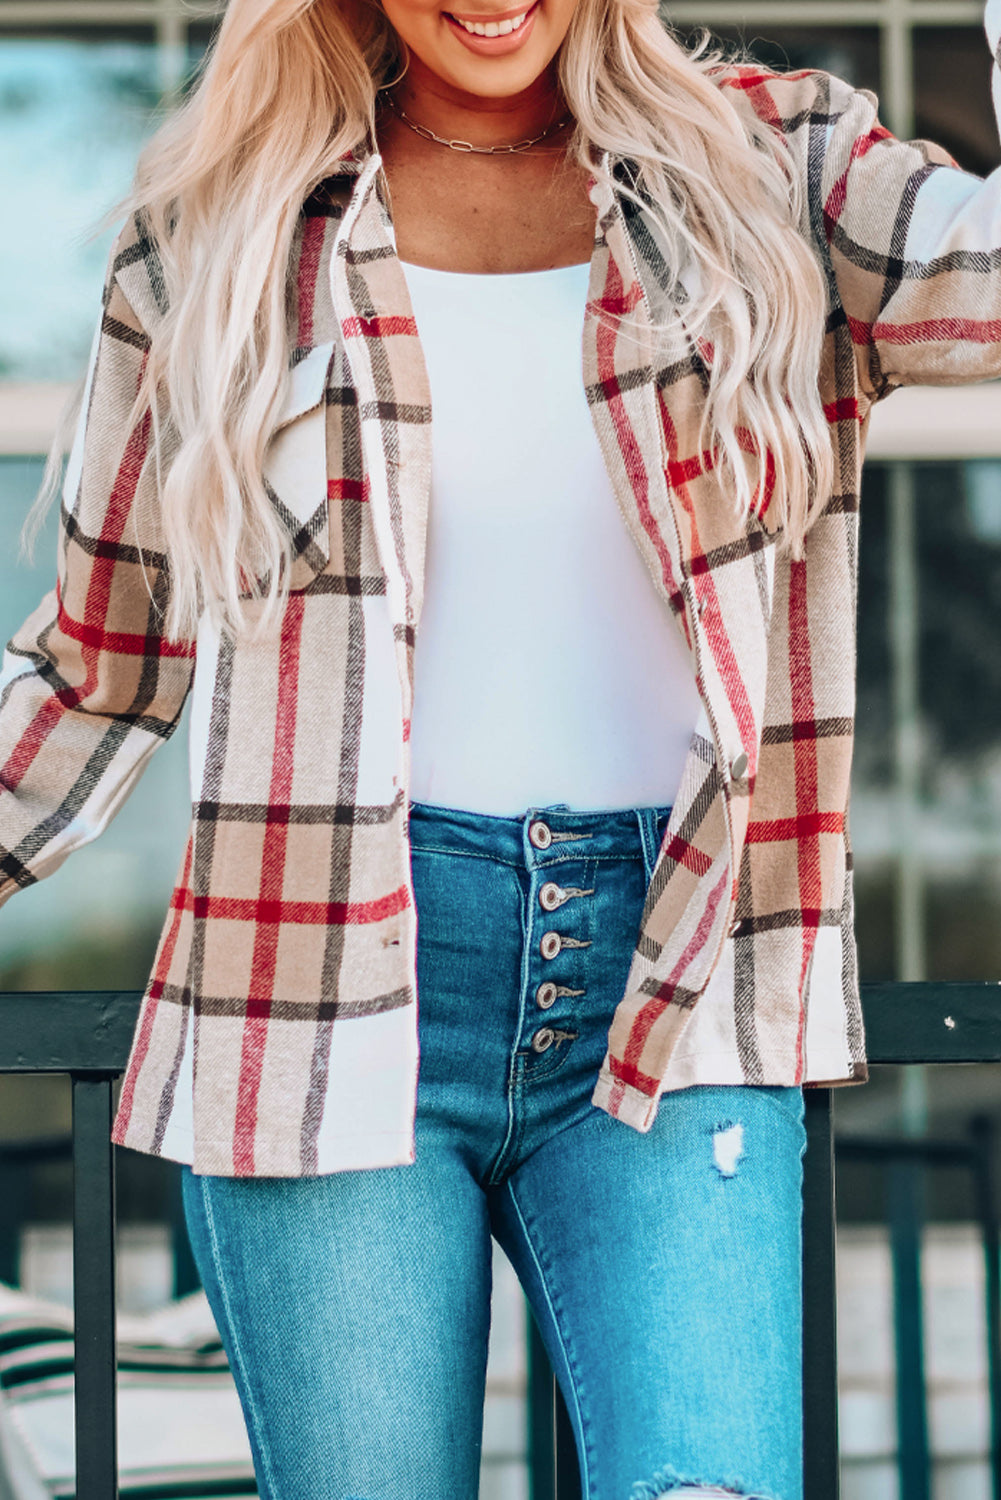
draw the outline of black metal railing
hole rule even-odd
[[[836,1140],[836,1162],[860,1162],[881,1169],[892,1266],[895,1367],[898,1491],[903,1500],[932,1500],[931,1463],[925,1372],[924,1314],[921,1275],[921,1248],[929,1174],[941,1170],[965,1176],[972,1187],[973,1217],[979,1228],[984,1261],[985,1320],[989,1422],[993,1437],[989,1457],[989,1494],[992,1500],[1001,1500],[1001,1288],[995,1160],[997,1151],[995,1122],[990,1116],[976,1115],[970,1120],[967,1139],[942,1139],[853,1135]]]
[[[110,1141],[113,1084],[126,1065],[141,996],[138,992],[104,992],[0,993],[0,1072],[69,1074],[72,1086],[74,1369],[76,1486],[77,1500],[117,1500],[117,1480],[114,1145]]]
[[[860,1152],[850,1140],[835,1145],[832,1121],[832,1090],[811,1088],[805,1092],[808,1146],[804,1158],[803,1207],[804,1493],[808,1500],[837,1500],[840,1493],[835,1263],[835,1161]],[[862,986],[869,1062],[889,1065],[1001,1062],[1001,986],[990,984],[885,983]],[[917,1500],[928,1475],[927,1444],[914,1443],[924,1429],[925,1396],[921,1365],[913,1356],[920,1338],[920,1289],[916,1277],[920,1218],[913,1200],[896,1204],[894,1263],[897,1337],[904,1340],[907,1360],[898,1383],[898,1435],[902,1468],[901,1496]],[[580,1500],[580,1484],[569,1418],[536,1329],[531,1331],[529,1424],[539,1455],[532,1500]],[[991,1463],[995,1500],[1001,1500],[1001,1328],[999,1324],[998,1237],[986,1142],[979,1142],[980,1159],[974,1164],[970,1148],[953,1148],[955,1162],[974,1169],[987,1258],[988,1364],[991,1386]],[[918,1142],[880,1142],[887,1157],[897,1153],[913,1161]],[[931,1156],[945,1152],[945,1143],[927,1143]]]
[[[76,1500],[117,1500],[114,1229],[115,1225],[114,1148],[110,1140],[113,1085],[127,1061],[140,1000],[139,992],[0,993],[0,1072],[69,1074],[73,1084],[74,1268]],[[835,1267],[835,1163],[831,1091],[820,1088],[806,1091],[807,1150],[804,1160],[804,1488],[809,1500],[837,1500],[839,1489]],[[863,987],[868,1056],[874,1064],[1001,1062],[1001,990],[996,984],[887,984]],[[579,1479],[569,1418],[536,1334],[530,1345],[530,1419],[533,1500],[579,1500]],[[988,1234],[989,1367],[992,1377],[992,1474],[998,1476],[1001,1427],[998,1374],[1001,1369],[1001,1346],[996,1227],[989,1181],[980,1173],[980,1203]],[[900,1160],[909,1160],[920,1143],[900,1143]]]

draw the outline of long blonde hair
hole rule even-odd
[[[172,584],[164,631],[169,637],[191,634],[204,607],[229,628],[240,630],[248,588],[264,600],[258,623],[274,621],[287,588],[291,542],[265,492],[261,472],[264,449],[277,417],[287,363],[287,269],[301,203],[347,152],[375,136],[376,93],[405,66],[397,36],[374,0],[230,0],[197,86],[143,148],[130,194],[112,212],[141,210],[161,257],[167,296],[134,410],[152,406],[153,451]],[[579,0],[558,60],[559,83],[577,125],[567,153],[641,208],[665,247],[668,266],[695,265],[695,292],[678,287],[688,334],[711,349],[702,431],[739,513],[760,507],[767,469],[771,514],[795,554],[832,485],[833,455],[817,386],[827,296],[820,265],[798,229],[800,189],[767,127],[749,129],[712,76],[719,60],[685,50],[659,20],[655,0]],[[629,184],[609,175],[622,160],[632,163]]]

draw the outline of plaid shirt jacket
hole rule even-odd
[[[125,421],[165,299],[156,248],[134,217],[114,243],[63,497],[57,583],[9,643],[0,680],[0,901],[47,874],[106,826],[191,697],[191,830],[139,1018],[113,1130],[115,1142],[160,1155],[174,1108],[182,1049],[194,1039],[193,1170],[204,1174],[293,1176],[412,1162],[417,1060],[416,924],[410,875],[407,812],[413,646],[420,621],[431,464],[431,411],[426,369],[379,182],[379,156],[354,154],[303,203],[290,268],[293,309],[286,402],[264,464],[271,501],[294,539],[293,589],[278,633],[254,644],[202,625],[196,640],[164,640],[160,614],[169,586],[148,449],[149,413],[129,431]],[[665,355],[650,331],[674,278],[640,217],[616,194],[593,185],[596,227],[583,334],[583,381],[620,511],[691,654],[703,707],[648,891],[624,995],[616,1008],[592,1102],[640,1132],[651,1128],[660,1093],[695,1083],[839,1084],[867,1077],[853,938],[851,863],[846,821],[853,726],[858,493],[870,406],[902,383],[959,383],[1001,374],[1001,174],[977,180],[928,143],[900,143],[878,124],[876,99],[818,71],[779,75],[743,65],[717,75],[737,111],[764,119],[783,139],[805,187],[802,228],[828,278],[829,310],[820,379],[836,463],[835,488],[797,563],[781,552],[767,510],[742,522],[698,438],[708,354],[683,337]],[[986,29],[996,56],[1001,0],[990,0]]]

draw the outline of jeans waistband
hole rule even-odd
[[[503,816],[412,801],[409,810],[409,835],[412,848],[480,856],[529,869],[581,859],[624,859],[644,857],[649,874],[663,838],[671,809],[669,805],[613,809],[571,810],[567,804],[533,805],[517,816]]]

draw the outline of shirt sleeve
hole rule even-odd
[[[1001,167],[983,179],[960,169],[945,150],[924,141],[900,142],[878,122],[876,96],[832,79],[819,208],[840,303],[872,393],[876,398],[903,384],[959,384],[1001,375]],[[984,26],[993,55],[992,93],[996,117],[1001,119],[1001,79],[997,54],[1001,24],[1001,0],[988,0]]]
[[[174,731],[191,684],[194,662],[193,640],[167,641],[163,635],[167,579],[153,462],[148,462],[152,420],[148,404],[133,423],[129,421],[149,346],[148,336],[116,280],[116,268],[136,252],[136,227],[131,220],[117,237],[107,263],[101,311],[90,352],[84,394],[62,488],[55,584],[8,642],[0,671],[0,905],[17,890],[53,872],[74,849],[96,838],[123,804],[156,748]]]

